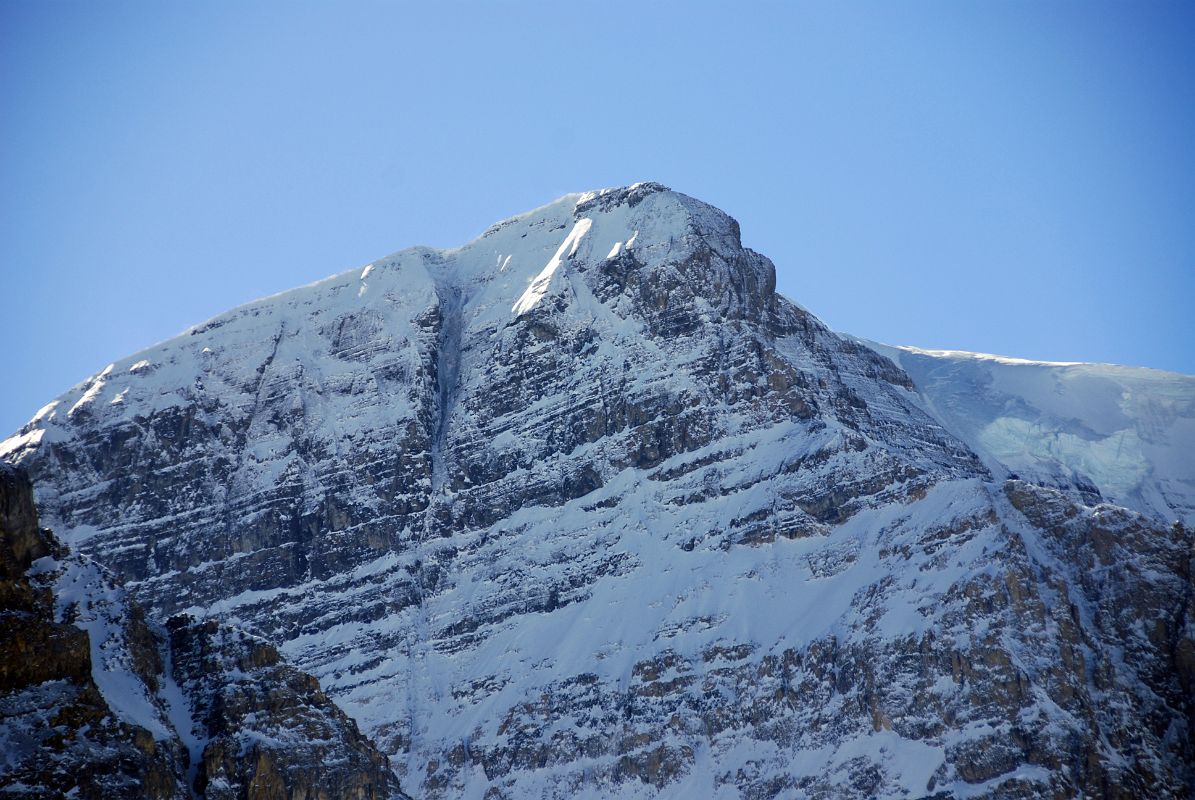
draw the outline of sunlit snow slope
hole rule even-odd
[[[998,474],[1012,473],[1037,483],[1081,489],[1093,496],[1169,521],[1180,520],[1195,526],[1195,377],[1149,369],[1100,364],[1040,362],[963,352],[867,344],[892,359],[911,376],[927,410],[953,433],[961,438]]]

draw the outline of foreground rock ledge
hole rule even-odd
[[[214,621],[198,622],[182,615],[171,619],[166,628],[153,624],[97,564],[73,554],[38,524],[28,478],[19,471],[0,463],[0,751],[0,796],[30,798],[201,798],[392,800],[404,797],[384,757],[321,691],[315,678],[283,663],[274,647]]]

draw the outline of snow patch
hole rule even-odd
[[[203,752],[208,740],[197,735],[198,726],[195,721],[190,701],[179,686],[173,675],[173,663],[171,649],[168,645],[162,648],[163,664],[163,672],[161,686],[158,693],[164,704],[167,717],[189,754],[189,764],[187,780],[188,789],[193,787],[202,759]]]
[[[0,442],[0,458],[7,457],[9,454],[28,447],[36,446],[41,440],[45,433],[45,428],[37,428],[26,433],[15,435],[7,439]]]
[[[93,679],[114,714],[129,723],[147,729],[158,740],[171,739],[171,733],[141,680],[133,671],[125,640],[124,626],[128,603],[124,590],[111,584],[99,566],[90,560],[70,559],[56,582],[56,617],[60,622],[69,620],[89,635]],[[50,565],[42,562],[37,568],[43,571]]]
[[[896,348],[910,353],[924,355],[939,358],[970,359],[982,361],[989,361],[1001,364],[1012,365],[1067,366],[1077,366],[1086,362],[1047,361],[1026,359],[976,352],[954,350],[926,349],[909,346],[896,346]]]
[[[105,379],[113,370],[116,364],[110,364],[92,380],[89,386],[82,396],[74,403],[68,412],[68,417],[74,416],[79,411],[85,408],[97,397],[104,387],[106,382]]]
[[[563,259],[574,255],[583,237],[590,229],[593,222],[591,218],[583,218],[575,223],[571,231],[561,243],[555,253],[544,268],[533,280],[512,308],[512,312],[516,317],[524,314],[538,305],[547,292],[551,279],[563,263]]]
[[[35,423],[50,415],[59,404],[60,400],[54,400],[39,409],[30,421],[30,423]]]

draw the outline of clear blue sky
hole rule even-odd
[[[494,221],[569,192],[652,179],[713,203],[740,219],[745,242],[777,262],[780,289],[838,329],[888,342],[976,350],[1043,359],[1108,361],[1195,372],[1195,3],[1064,2],[813,4],[615,3],[425,3],[55,2],[0,0],[0,300],[6,337],[0,396],[0,439],[45,402],[104,365],[235,305],[353,267],[408,245],[460,245]]]

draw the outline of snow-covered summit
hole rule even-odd
[[[587,308],[591,323],[613,326],[633,336],[637,324],[596,304],[578,272],[615,268],[633,254],[638,279],[653,269],[674,269],[696,247],[728,254],[741,250],[738,223],[720,210],[656,183],[637,183],[630,186],[565,195],[552,203],[497,223],[464,246],[442,250],[417,246],[314,283],[248,303],[191,328],[179,336],[114,362],[42,408],[20,432],[0,443],[0,458],[20,459],[20,452],[47,437],[49,442],[81,414],[107,420],[127,420],[147,410],[159,411],[190,401],[193,389],[212,379],[233,379],[219,366],[248,357],[251,362],[272,348],[276,328],[290,335],[338,326],[338,338],[352,337],[358,324],[382,333],[390,345],[413,338],[410,310],[437,306],[454,314],[448,324],[486,331],[489,337],[553,298]],[[771,265],[732,263],[729,269],[752,270],[751,280],[727,275],[713,289],[756,283],[762,299],[775,287]],[[401,360],[401,350],[393,347],[375,353],[383,361]],[[726,297],[703,300],[702,307],[714,313]],[[692,281],[677,294],[693,294]],[[305,353],[295,352],[289,356],[302,362]]]

